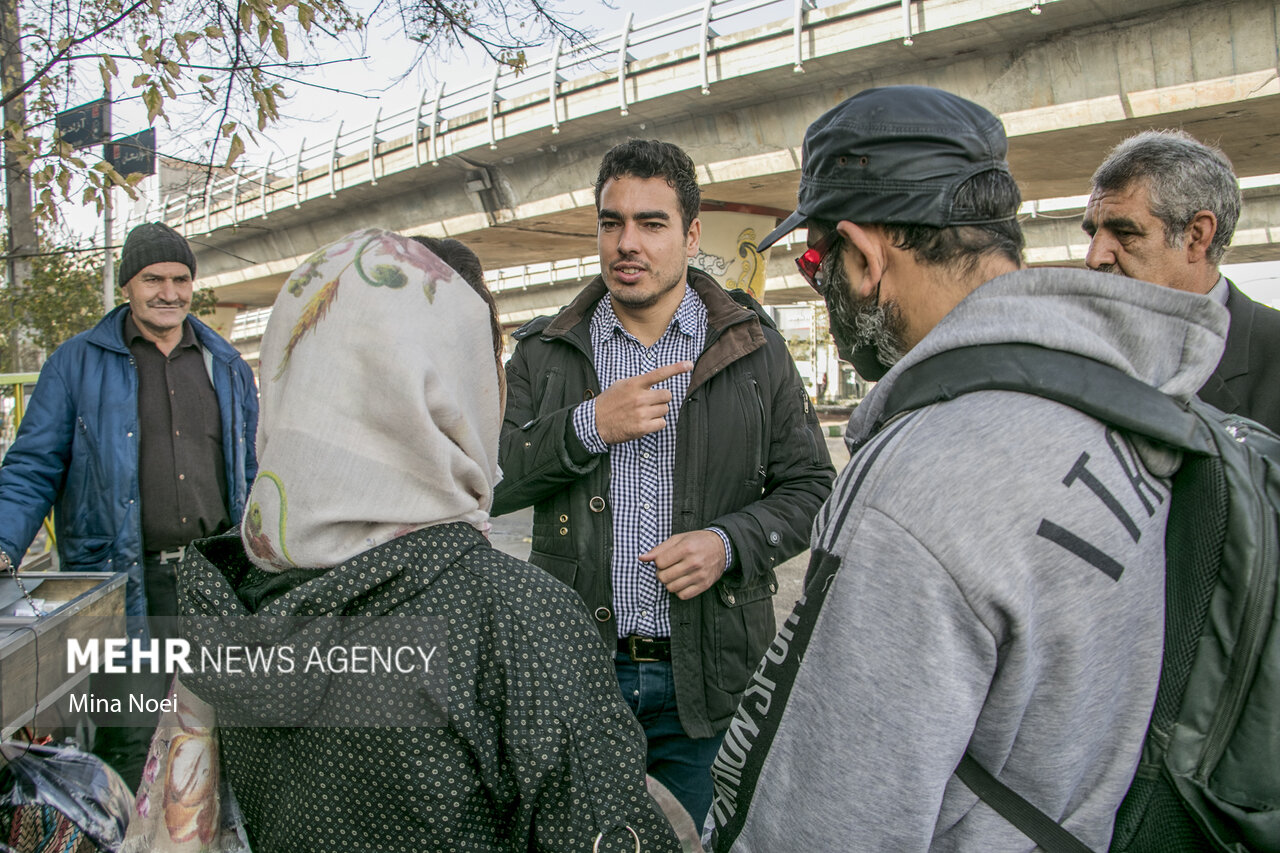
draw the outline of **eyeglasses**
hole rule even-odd
[[[800,274],[809,285],[816,291],[821,294],[823,290],[823,286],[819,281],[817,276],[824,259],[839,241],[839,233],[833,230],[825,233],[816,244],[807,248],[800,256],[796,257],[795,262]]]

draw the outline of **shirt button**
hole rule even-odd
[[[174,435],[182,435],[182,430],[176,428],[173,432]]]
[[[181,523],[185,524],[187,523],[187,519],[188,518],[184,517],[181,519]]]
[[[185,475],[183,474],[179,474],[179,480],[185,480]]]
[[[643,503],[643,508],[647,510],[651,509],[651,503],[647,502]]]

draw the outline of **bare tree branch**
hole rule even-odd
[[[38,81],[47,75],[52,68],[60,62],[65,61],[65,56],[73,47],[91,40],[114,27],[148,2],[148,0],[136,0],[133,4],[118,16],[103,24],[90,33],[71,41],[58,51],[38,70],[12,91],[4,94],[0,101],[0,107],[9,104],[14,98],[24,94]]]

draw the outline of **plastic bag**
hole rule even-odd
[[[151,743],[131,823],[123,847],[123,853],[251,853],[242,816],[225,776],[221,772],[216,710],[184,687],[179,678],[174,678],[168,696],[172,710],[163,711]]]
[[[102,852],[115,853],[120,849],[134,804],[132,795],[119,775],[99,758],[74,746],[36,745],[10,741],[0,744],[6,764],[0,774],[0,853],[45,853],[49,851]]]

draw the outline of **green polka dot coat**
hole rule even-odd
[[[255,853],[294,851],[593,851],[679,851],[679,842],[645,788],[645,737],[620,696],[610,658],[577,595],[541,570],[495,550],[468,524],[428,527],[370,550],[331,570],[266,574],[249,563],[236,533],[198,542],[180,571],[183,635],[191,644],[192,671],[182,681],[218,710],[223,767],[242,810]]]

